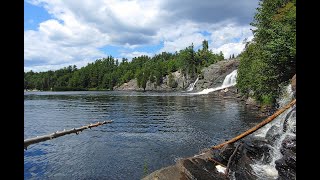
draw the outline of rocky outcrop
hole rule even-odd
[[[199,91],[208,88],[214,88],[220,86],[227,75],[231,73],[234,70],[238,68],[239,64],[239,60],[235,59],[233,60],[226,60],[220,61],[207,67],[203,69],[200,77],[197,83],[194,87],[195,92],[196,91]]]
[[[223,60],[202,69],[201,74],[198,81],[194,87],[194,91],[199,91],[208,88],[216,87],[221,85],[225,77],[238,67],[240,60],[234,59],[232,60]],[[187,77],[178,71],[172,73],[177,86],[174,88],[169,87],[169,74],[162,78],[162,83],[158,86],[154,83],[148,81],[146,85],[146,91],[182,91],[187,89],[190,84],[194,82],[197,78],[197,76],[193,77]],[[126,83],[125,83],[118,87],[115,87],[114,90],[144,90],[138,87],[136,79],[133,79]]]

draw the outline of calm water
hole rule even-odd
[[[262,118],[245,107],[242,102],[232,99],[224,99],[209,95],[201,95],[193,96],[183,93],[153,93],[131,92],[26,92],[24,98],[24,139],[67,129],[75,128],[95,122],[113,119],[113,123],[100,126],[84,131],[78,135],[73,134],[29,146],[28,150],[24,151],[24,179],[141,179],[145,174],[166,166],[174,164],[178,158],[192,156],[196,154],[201,150],[229,139],[260,122]]]

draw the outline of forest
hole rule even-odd
[[[209,50],[208,41],[204,40],[202,43],[202,47],[195,52],[193,44],[178,52],[173,53],[163,52],[152,57],[144,55],[138,57],[134,57],[130,62],[127,58],[122,58],[121,62],[111,56],[104,58],[95,60],[93,63],[89,63],[84,67],[78,69],[75,65],[62,68],[55,71],[37,72],[30,71],[24,73],[24,89],[31,90],[35,89],[45,91],[49,91],[88,90],[113,90],[115,86],[118,86],[131,80],[132,79],[136,78],[139,87],[145,88],[147,81],[154,82],[158,85],[160,85],[164,76],[169,75],[178,70],[183,73],[185,77],[193,77],[199,74],[201,69],[210,65],[216,62],[224,59],[223,53],[216,54]]]

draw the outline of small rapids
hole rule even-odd
[[[199,77],[198,76],[196,80],[194,81],[196,82],[191,83],[187,89],[188,92],[193,90],[195,85],[199,79]]]
[[[267,138],[268,134],[274,136],[278,135],[279,137],[270,145],[270,149],[269,153],[270,159],[268,163],[264,162],[263,158],[251,165],[255,175],[260,179],[278,179],[278,170],[277,172],[275,161],[282,158],[282,155],[280,151],[281,145],[283,141],[286,137],[296,137],[296,115],[295,111],[296,105],[294,106],[288,109],[276,118],[271,122],[260,129],[253,134],[253,136]],[[280,108],[288,104],[293,98],[293,94],[291,90],[291,85],[288,85],[283,92],[281,98],[277,100]],[[276,129],[277,131],[271,133],[268,131],[272,128]]]

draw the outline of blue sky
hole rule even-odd
[[[99,58],[106,57],[110,55],[120,60],[124,57],[130,60],[134,57],[142,55],[152,56],[162,52],[174,52],[185,48],[193,43],[196,49],[201,47],[201,43],[205,39],[209,41],[209,49],[216,53],[222,51],[227,59],[232,54],[238,55],[244,48],[243,41],[246,37],[250,41],[253,37],[249,23],[252,22],[255,10],[258,6],[258,0],[202,0],[196,1],[190,0],[95,0],[24,0],[24,71],[32,70],[36,72],[54,70],[71,65],[75,65],[79,68]]]

